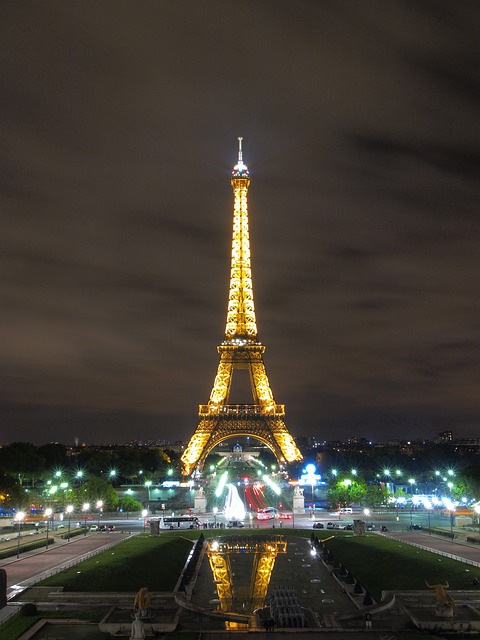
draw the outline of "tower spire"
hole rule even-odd
[[[225,338],[226,342],[235,341],[245,341],[252,342],[257,340],[257,331],[254,305],[251,266],[249,232],[248,203],[247,197],[250,180],[248,169],[243,162],[242,145],[242,137],[238,137],[238,162],[234,167],[232,174],[231,182],[234,194],[234,208],[230,283]]]
[[[238,161],[234,168],[232,173],[232,177],[239,177],[248,178],[249,176],[248,168],[243,162],[242,143],[243,137],[238,137]],[[247,187],[248,189],[248,184]]]

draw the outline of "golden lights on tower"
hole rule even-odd
[[[199,405],[199,424],[181,458],[184,475],[190,475],[196,467],[201,468],[206,457],[213,448],[222,441],[235,436],[250,436],[257,439],[271,449],[280,464],[302,459],[301,454],[283,421],[284,405],[276,404],[268,379],[263,359],[265,348],[258,340],[252,280],[248,208],[248,190],[251,182],[248,168],[243,161],[241,136],[238,140],[238,160],[232,171],[231,180],[234,198],[230,281],[224,342],[217,347],[220,359],[208,404]],[[249,369],[253,404],[232,405],[228,404],[234,369]]]

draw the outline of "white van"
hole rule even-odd
[[[352,508],[346,507],[348,508],[341,508],[339,511],[340,514],[352,514],[353,512]]]

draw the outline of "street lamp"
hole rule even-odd
[[[82,511],[84,512],[84,537],[86,537],[87,531],[87,511],[91,510],[90,509],[90,504],[88,503],[84,503],[82,507]]]
[[[21,527],[21,523],[25,516],[25,512],[21,511],[20,511],[15,515],[15,519],[18,523],[18,531],[17,552],[17,559],[19,558],[20,550]]]
[[[346,501],[348,505],[350,503],[349,494],[350,487],[352,486],[352,479],[348,478],[344,480],[340,483],[345,487],[347,494],[347,499]],[[339,521],[341,518],[341,510],[339,507],[338,516]]]
[[[71,521],[71,515],[74,509],[75,508],[71,505],[68,505],[66,508],[66,512],[68,515],[68,529],[67,542],[70,542]]]
[[[368,530],[368,518],[370,515],[370,509],[366,508],[364,509],[365,521],[365,525]]]
[[[96,503],[96,506],[99,513],[98,514],[98,526],[100,526],[100,519],[102,514],[103,502],[102,500],[98,500]]]
[[[148,511],[147,509],[143,509],[142,511],[143,523],[143,533],[145,533],[146,523],[146,516],[148,515]]]
[[[216,507],[213,508],[214,522],[214,527],[216,530],[216,518],[218,510],[218,508]]]
[[[45,509],[44,514],[46,518],[47,527],[46,528],[46,548],[48,551],[49,539],[49,521],[52,516],[53,512],[53,508],[49,508]]]
[[[453,527],[455,519],[455,507],[452,503],[451,508],[450,518],[451,536],[451,540],[453,543],[454,536],[453,531]]]

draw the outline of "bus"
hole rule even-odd
[[[199,528],[199,521],[198,517],[194,516],[167,516],[160,518],[160,527],[163,529],[168,529],[172,530],[177,529],[195,529]]]
[[[259,520],[266,520],[278,518],[278,513],[277,509],[273,508],[266,508],[257,512],[256,517]]]

